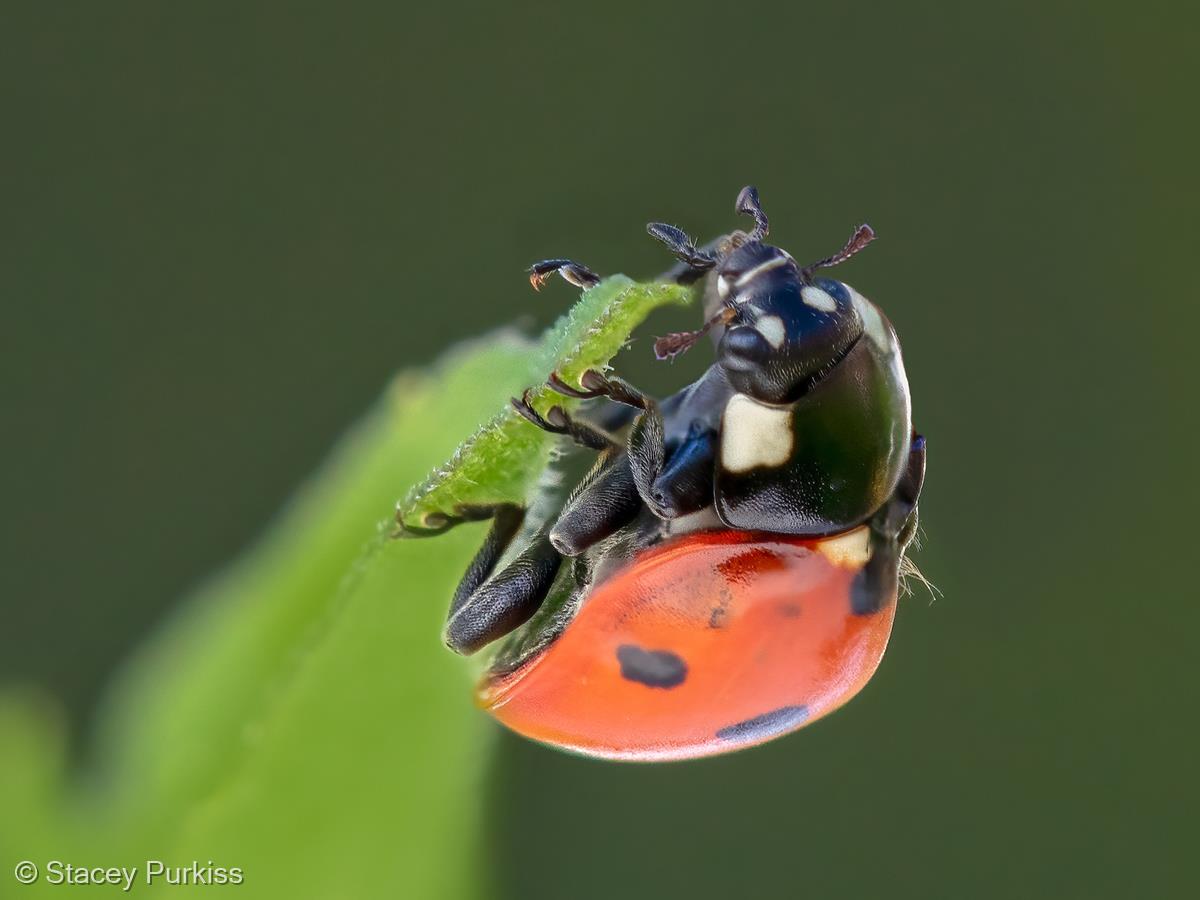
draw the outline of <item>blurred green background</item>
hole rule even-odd
[[[1192,579],[1195,430],[1191,347],[1200,317],[1195,291],[1197,11],[1179,4],[693,4],[507,5],[7,4],[0,39],[0,280],[4,421],[0,682],[42,685],[68,705],[76,753],[85,755],[91,710],[119,661],[156,628],[182,593],[244,548],[397,369],[426,365],[454,341],[516,321],[535,332],[571,302],[565,287],[532,295],[520,270],[536,257],[573,255],[600,271],[650,276],[667,262],[642,225],[663,218],[706,237],[733,227],[732,198],[744,182],[758,185],[777,241],[803,260],[830,253],[864,219],[881,239],[839,275],[885,307],[903,339],[918,425],[931,441],[919,565],[945,594],[935,603],[920,591],[903,603],[890,652],[873,684],[843,713],[797,736],[742,755],[676,766],[618,766],[578,760],[503,735],[488,770],[489,882],[498,897],[804,896],[837,897],[1192,896],[1194,863],[1196,590]],[[702,354],[663,371],[642,339],[619,362],[624,373],[663,389],[695,372]],[[663,314],[647,330],[659,333],[687,321]]]

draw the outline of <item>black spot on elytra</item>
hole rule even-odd
[[[717,739],[743,741],[760,740],[775,736],[798,726],[807,720],[809,712],[806,705],[785,706],[741,722],[720,729],[716,734]]]
[[[717,605],[711,609],[708,627],[715,629],[724,627],[727,621],[729,613],[729,608],[732,602],[732,593],[725,587],[721,587],[719,593],[719,599]]]
[[[673,688],[683,683],[687,676],[687,666],[683,659],[674,653],[662,650],[646,650],[633,644],[623,644],[617,648],[616,654],[623,678],[654,688]]]

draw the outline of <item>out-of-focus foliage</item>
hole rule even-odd
[[[0,699],[0,854],[4,860],[62,860],[85,866],[138,865],[145,894],[145,861],[242,869],[252,897],[467,897],[480,893],[483,877],[479,839],[485,792],[480,783],[491,732],[472,705],[467,667],[445,650],[437,638],[449,593],[479,537],[478,526],[466,526],[438,540],[391,541],[393,498],[432,469],[436,473],[411,495],[411,514],[497,499],[516,499],[549,455],[550,438],[508,411],[507,398],[557,370],[573,380],[586,368],[606,365],[647,313],[662,303],[684,301],[689,292],[667,285],[639,285],[617,275],[591,291],[536,346],[509,332],[460,350],[431,375],[401,376],[251,553],[196,594],[125,670],[102,712],[98,747],[84,776],[74,777],[66,764],[61,732],[41,699],[13,692]],[[0,892],[34,896],[55,886],[21,887],[5,872]]]

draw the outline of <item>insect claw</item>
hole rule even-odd
[[[597,370],[592,369],[584,372],[580,379],[580,382],[582,386],[597,396],[609,393],[611,386],[608,380],[602,373]]]
[[[547,385],[556,392],[565,396],[577,399],[589,399],[599,396],[598,392],[577,389],[566,383],[557,372],[552,372],[547,381]]]
[[[569,283],[584,290],[595,286],[601,281],[600,277],[584,265],[569,259],[557,258],[539,261],[528,268],[530,285],[538,292],[552,275],[557,274]]]
[[[540,428],[545,424],[544,420],[533,408],[529,401],[530,390],[526,389],[522,394],[521,398],[510,398],[510,403],[517,413],[536,426]]]

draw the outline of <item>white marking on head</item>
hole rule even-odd
[[[753,326],[773,348],[778,349],[783,345],[786,337],[785,325],[780,317],[775,315],[761,317],[754,321]]]
[[[864,525],[837,536],[819,541],[816,548],[831,564],[856,569],[866,564],[870,556],[870,531],[868,526]]]
[[[726,405],[721,431],[721,466],[730,472],[741,473],[760,467],[776,467],[785,463],[792,455],[794,444],[791,406],[776,406],[763,403],[743,394],[734,394]]]
[[[748,270],[738,277],[734,285],[740,289],[753,280],[759,275],[790,263],[792,261],[786,256],[781,254],[773,256],[769,259]]]
[[[807,305],[822,312],[834,312],[838,308],[835,298],[821,288],[811,285],[805,285],[801,290],[802,301]]]
[[[717,291],[720,298],[723,301],[727,299],[730,292],[730,285],[728,280],[723,274],[717,277]]]
[[[884,321],[877,307],[854,289],[848,285],[844,285],[850,295],[852,302],[864,324],[864,330],[868,337],[882,350],[895,351],[895,340],[891,329]]]

